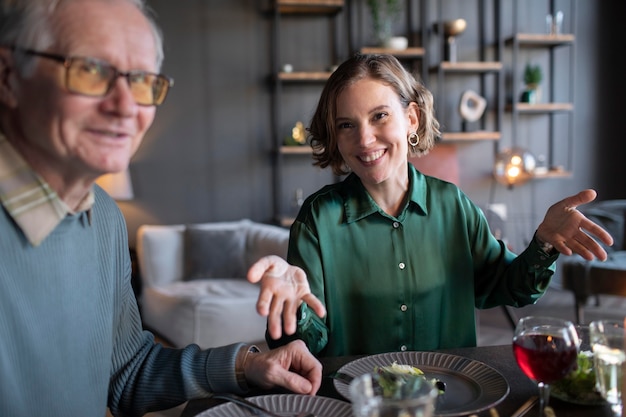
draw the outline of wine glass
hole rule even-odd
[[[549,384],[562,379],[576,367],[579,341],[574,324],[567,320],[551,317],[530,316],[522,318],[518,321],[513,339],[513,349],[516,360],[522,371],[538,385],[539,391],[540,416],[544,416],[544,410],[548,403],[550,394]]]

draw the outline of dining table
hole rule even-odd
[[[462,413],[458,416],[475,415],[482,417],[492,417],[496,415],[491,408],[496,409],[498,417],[539,417],[539,407],[536,402],[529,410],[522,414],[518,414],[532,398],[538,395],[537,385],[524,374],[518,366],[513,354],[511,345],[492,346],[468,347],[437,350],[436,352],[459,356],[480,362],[492,368],[503,376],[509,387],[509,392],[496,404],[479,412]],[[612,411],[607,404],[595,405],[581,405],[568,402],[552,397],[549,402],[555,413],[556,417],[613,417]],[[352,356],[330,357],[319,358],[323,368],[323,375],[322,384],[316,395],[327,397],[343,401],[348,401],[336,390],[334,381],[328,376],[347,364],[366,355],[354,355]],[[223,401],[209,398],[190,400],[184,408],[181,417],[194,417],[215,406],[223,403]],[[251,390],[246,396],[267,395],[287,392],[279,390]]]

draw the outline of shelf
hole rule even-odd
[[[440,65],[441,69],[446,72],[469,73],[497,72],[502,70],[503,64],[500,62],[495,61],[491,62],[478,61],[474,62],[469,61],[467,62],[455,62],[443,61]]]
[[[519,33],[513,37],[506,40],[506,44],[510,44],[516,41],[519,43],[520,47],[544,47],[566,45],[575,43],[575,35],[571,34],[563,34],[559,35],[543,34]]]
[[[333,72],[325,71],[315,71],[311,72],[278,72],[277,78],[282,81],[303,82],[311,82],[326,81],[330,76]]]
[[[389,54],[394,56],[398,58],[419,58],[425,56],[425,49],[421,47],[410,47],[403,50],[392,49],[380,47],[364,47],[359,51],[363,54]]]
[[[441,138],[441,142],[461,142],[484,141],[491,141],[500,140],[502,135],[500,131],[475,131],[473,132],[446,132],[442,134]]]
[[[344,5],[344,0],[276,0],[274,6],[281,13],[289,14],[290,13],[329,14],[339,13]]]
[[[516,103],[517,111],[521,114],[543,114],[563,112],[574,112],[574,107],[573,103],[538,103],[534,104],[524,103]],[[511,110],[513,106],[508,105],[507,110]]]
[[[569,178],[572,176],[572,172],[561,169],[554,169],[541,173],[535,173],[532,175],[534,179],[539,179],[560,178]]]
[[[312,153],[312,148],[309,146],[301,145],[303,146],[281,146],[278,151],[282,154],[295,154],[302,155],[306,154],[311,155]]]

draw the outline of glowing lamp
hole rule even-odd
[[[520,185],[526,182],[533,177],[534,172],[536,165],[536,160],[533,154],[526,150],[515,147],[514,148],[506,149],[499,153],[496,157],[493,174],[495,178],[498,182],[511,188],[516,185]]]

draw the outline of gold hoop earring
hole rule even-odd
[[[408,142],[411,146],[413,150],[413,152],[416,152],[416,145],[417,147],[420,141],[419,134],[418,136],[417,132],[412,132],[408,137]]]

